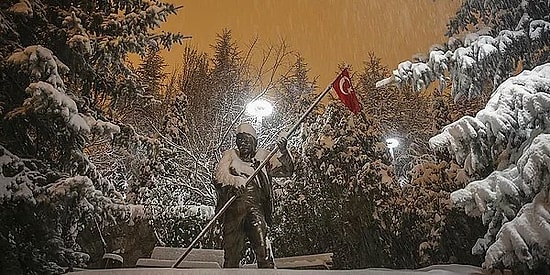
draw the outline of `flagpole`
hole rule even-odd
[[[195,238],[187,248],[186,250],[178,259],[172,266],[172,268],[177,268],[178,266],[188,255],[196,244],[204,235],[207,231],[214,223],[228,208],[235,200],[237,197],[237,195],[233,195],[223,206],[203,229]],[[316,106],[322,99],[330,90],[332,86],[333,82],[325,88],[325,89],[302,115],[299,119],[290,129],[285,135],[285,139],[288,139],[299,126],[305,119],[314,109]],[[255,170],[247,179],[244,185],[248,185],[259,172],[279,150],[277,145],[266,157]]]

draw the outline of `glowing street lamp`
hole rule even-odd
[[[261,125],[262,118],[269,115],[273,113],[273,107],[271,103],[265,100],[261,99],[258,99],[252,102],[251,102],[246,105],[246,112],[250,115],[255,116],[257,120],[260,124]]]
[[[394,156],[394,152],[393,149],[398,147],[399,145],[399,141],[397,139],[393,138],[388,138],[390,139],[386,139],[386,143],[388,148],[389,148],[391,157],[392,157],[392,160],[395,160]]]

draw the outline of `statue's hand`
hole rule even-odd
[[[277,141],[277,145],[280,152],[283,154],[288,152],[287,149],[287,139],[284,137],[280,137]]]
[[[244,187],[246,183],[247,179],[247,177],[241,176],[240,177],[233,185],[233,186],[237,188]]]
[[[239,196],[245,193],[246,191],[246,187],[245,185],[241,185],[235,188],[235,195],[238,196]]]

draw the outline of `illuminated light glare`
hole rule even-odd
[[[392,149],[395,148],[399,146],[399,141],[397,139],[393,138],[388,138],[390,139],[386,139],[386,143],[388,148]]]
[[[262,117],[270,115],[273,111],[273,107],[271,103],[267,101],[262,99],[259,99],[254,101],[247,104],[246,109],[247,113],[253,116],[261,118]]]

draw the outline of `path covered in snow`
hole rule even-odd
[[[70,273],[76,275],[98,275],[102,274],[119,275],[185,275],[189,274],[198,275],[217,275],[234,274],[253,275],[257,274],[262,275],[287,274],[294,275],[324,274],[328,275],[349,274],[384,275],[388,275],[392,274],[399,275],[406,275],[410,274],[414,275],[425,274],[458,275],[466,274],[479,275],[491,274],[494,275],[511,275],[512,273],[508,271],[503,273],[496,271],[492,273],[485,271],[479,267],[464,265],[436,265],[416,270],[399,270],[380,268],[374,268],[355,270],[300,270],[278,269],[271,270],[267,269],[183,269],[161,268],[137,268],[121,269],[99,270],[87,270]]]

